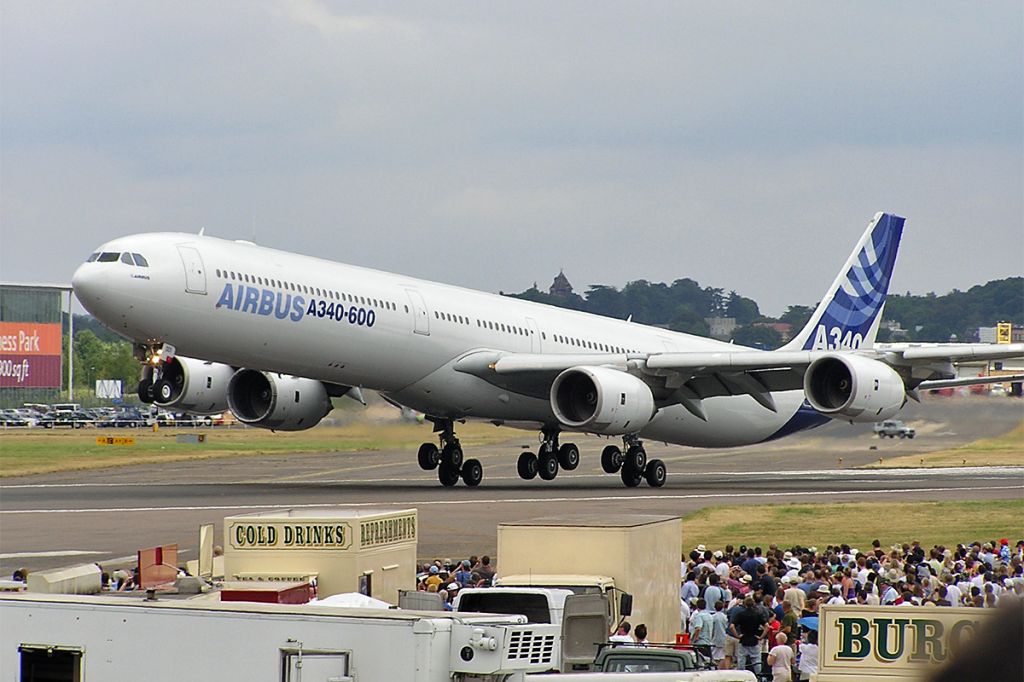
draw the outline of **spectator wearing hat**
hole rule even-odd
[[[470,569],[471,566],[469,560],[463,560],[458,565],[458,567],[453,576],[455,581],[464,586],[471,584],[472,578],[472,573]]]
[[[784,588],[784,600],[790,602],[796,612],[801,612],[805,606],[807,595],[802,589],[792,584],[792,579],[785,575],[782,580]]]
[[[429,574],[425,580],[428,591],[433,584],[435,591],[440,589],[440,588],[443,583],[440,573],[440,568],[436,565],[431,565],[428,571]]]
[[[899,603],[902,599],[899,592],[893,584],[896,581],[888,574],[879,578],[879,589],[880,587],[879,603],[884,606],[887,605],[893,605]]]

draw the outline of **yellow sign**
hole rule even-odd
[[[113,445],[126,446],[135,445],[135,437],[96,437],[96,445]]]
[[[1010,344],[1012,336],[1012,324],[1007,322],[997,323],[997,329],[996,340],[997,344]]]
[[[923,669],[939,664],[968,646],[982,620],[990,616],[991,612],[985,609],[939,607],[854,606],[822,606],[819,621],[820,663],[818,681],[823,682],[885,678],[889,680],[916,679]]]
[[[232,524],[229,530],[229,539],[232,547],[236,549],[285,549],[345,550],[351,546],[351,525],[345,522],[336,523],[332,522],[290,523],[276,521],[257,523],[240,522]]]

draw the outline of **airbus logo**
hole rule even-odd
[[[269,316],[273,314],[277,319],[289,319],[297,323],[302,319],[306,310],[305,297],[242,285],[234,285],[226,283],[215,307],[228,309],[263,316]]]

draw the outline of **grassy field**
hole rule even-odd
[[[889,458],[874,462],[866,466],[873,467],[921,467],[1019,465],[1024,465],[1024,422],[1016,428],[1002,436],[976,441],[957,448],[926,453]]]
[[[798,545],[823,547],[844,543],[863,550],[877,537],[884,548],[893,544],[917,540],[927,547],[937,544],[954,545],[958,543],[1007,537],[1013,542],[1024,537],[1024,499],[942,502],[799,504],[753,506],[726,506],[706,508],[684,517],[684,547],[688,550],[701,542],[711,548],[720,548],[727,544],[766,547],[773,543],[781,547]]]
[[[414,452],[421,442],[435,440],[429,424],[403,423],[378,423],[362,421],[343,426],[320,426],[301,432],[272,432],[254,428],[160,429],[156,432],[144,429],[93,429],[50,431],[9,431],[0,433],[0,477],[134,464],[234,456],[248,456],[286,452],[297,453],[345,452],[404,448]],[[458,427],[459,438],[466,445],[501,443],[515,436],[515,431],[481,423],[467,423]],[[101,436],[127,436],[135,439],[135,445],[97,445],[96,438]],[[178,433],[206,433],[206,442],[198,445],[174,442]]]

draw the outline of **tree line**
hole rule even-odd
[[[779,322],[790,324],[796,332],[806,323],[817,305],[790,305],[778,319],[762,314],[756,301],[732,291],[711,287],[703,287],[693,279],[680,279],[668,284],[640,280],[628,283],[620,289],[602,284],[590,285],[584,295],[559,296],[540,291],[536,285],[525,291],[508,296],[620,319],[630,318],[636,322],[704,336],[710,332],[706,318],[723,317],[734,318],[738,326],[731,339],[739,344],[775,348],[782,344],[782,337],[775,329],[763,325]],[[894,332],[887,328],[880,329],[878,341],[964,342],[977,340],[977,327],[994,326],[997,321],[1009,321],[1017,325],[1024,324],[1024,277],[1011,277],[975,286],[966,291],[954,290],[947,294],[889,294],[883,316],[884,321],[896,322],[902,331]]]

